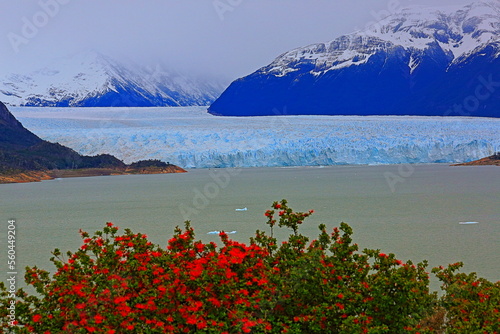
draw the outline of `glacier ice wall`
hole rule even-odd
[[[218,117],[208,114],[205,107],[149,108],[33,108],[19,107],[13,108],[13,113],[27,128],[46,140],[63,144],[87,155],[106,153],[112,154],[128,163],[142,159],[159,159],[187,168],[284,166],[308,166],[350,164],[455,163],[469,161],[484,157],[500,150],[500,119],[486,118],[447,117],[377,116],[294,116],[242,117]]]

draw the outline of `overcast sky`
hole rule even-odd
[[[271,62],[276,56],[293,48],[319,42],[325,42],[347,33],[363,28],[366,24],[409,5],[434,5],[463,4],[471,1],[453,0],[21,0],[17,1],[2,1],[0,16],[0,73],[38,68],[50,59],[68,55],[88,49],[93,49],[117,58],[126,57],[142,62],[152,62],[158,59],[175,67],[186,68],[213,74],[221,74],[231,79],[246,75]]]

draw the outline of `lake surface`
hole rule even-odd
[[[495,281],[500,279],[500,168],[494,166],[454,167],[439,165],[339,166],[323,167],[227,169],[201,169],[182,174],[138,175],[62,179],[36,183],[0,185],[0,214],[1,228],[0,271],[7,273],[7,221],[13,217],[17,222],[17,269],[35,265],[50,270],[55,269],[49,261],[51,251],[56,248],[75,251],[81,244],[78,229],[94,232],[110,220],[120,227],[147,234],[154,243],[165,245],[176,225],[182,225],[184,220],[190,219],[198,238],[207,241],[217,241],[219,236],[206,234],[215,230],[238,231],[231,238],[246,242],[256,229],[267,230],[263,213],[276,200],[286,198],[293,209],[301,211],[314,209],[315,213],[301,227],[303,233],[313,237],[317,234],[317,226],[324,222],[330,230],[344,220],[354,228],[354,240],[363,248],[378,248],[385,252],[394,252],[399,259],[417,262],[426,259],[434,266],[463,261],[467,272],[475,271],[482,277]],[[479,224],[462,225],[458,223],[474,221]],[[282,231],[278,236],[285,238],[288,232]],[[246,207],[247,211],[235,211]],[[19,283],[23,275],[19,274]]]

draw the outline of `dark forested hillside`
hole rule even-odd
[[[95,156],[84,156],[69,148],[57,143],[51,143],[43,140],[28,130],[12,115],[4,104],[0,101],[0,183],[11,182],[18,182],[12,175],[29,172],[43,172],[52,171],[94,169],[94,171],[62,173],[57,175],[84,176],[141,173],[145,174],[154,173],[169,173],[186,172],[182,168],[159,161],[139,161],[129,166],[114,156],[107,154],[103,154]],[[19,182],[27,182],[34,180],[30,176],[23,175],[19,178]],[[35,181],[41,177],[48,178],[54,177],[49,174],[35,173]]]

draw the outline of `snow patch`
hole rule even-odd
[[[446,52],[452,54],[456,62],[489,43],[500,41],[500,1],[478,1],[466,6],[448,6],[427,8],[422,6],[411,6],[385,18],[379,22],[361,31],[340,37],[330,42],[314,44],[292,50],[281,55],[270,65],[260,70],[265,74],[271,74],[278,77],[282,77],[298,70],[300,66],[305,64],[314,67],[310,72],[314,75],[318,75],[327,71],[366,63],[373,54],[398,46],[406,50],[425,50],[436,43]],[[418,67],[418,63],[412,61],[409,66],[412,72]]]

